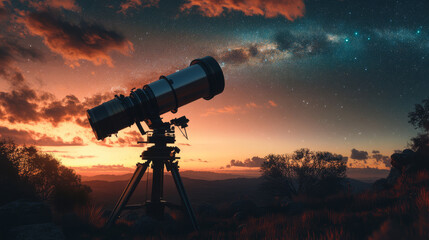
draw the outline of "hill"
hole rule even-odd
[[[382,169],[368,168],[348,168],[346,173],[348,178],[355,179],[365,182],[370,183],[372,183],[381,178],[386,178],[391,170]]]
[[[255,178],[251,175],[230,173],[219,173],[207,171],[197,171],[187,170],[185,171],[180,171],[181,176],[186,178],[204,180],[223,180],[237,178]],[[128,174],[114,175],[105,174],[101,175],[87,176],[82,175],[81,177],[82,181],[106,181],[110,182],[121,181],[128,181],[132,177],[133,173],[126,173]],[[166,172],[165,175],[172,175],[168,172]],[[146,175],[144,177],[146,180]],[[151,174],[148,176],[151,177]]]
[[[190,170],[186,170],[184,171],[180,171],[181,176],[185,178],[211,181],[216,180],[224,180],[238,178],[256,178],[260,176],[260,174],[256,174],[257,171],[237,171],[233,170],[229,172],[196,171]],[[377,180],[381,178],[385,178],[389,174],[389,170],[382,169],[366,168],[347,168],[347,177],[353,179],[369,183],[375,182]],[[108,174],[89,176],[82,175],[81,178],[83,182],[92,181],[105,181],[109,182],[122,181],[128,181],[132,177],[132,173],[118,175]],[[165,175],[170,175],[170,173],[166,171]],[[146,179],[146,174],[143,178]],[[151,174],[148,176],[151,177]]]
[[[238,178],[212,181],[187,178],[188,177],[182,177],[183,182],[190,200],[192,204],[196,206],[204,204],[211,204],[216,205],[226,203],[230,203],[239,200],[250,200],[258,205],[263,206],[268,201],[273,198],[261,188],[262,178]],[[116,181],[112,182],[95,180],[97,181],[85,181],[83,184],[90,186],[92,190],[91,196],[95,203],[100,204],[108,208],[112,208],[116,201],[119,197],[128,182],[129,181]],[[171,175],[166,175],[164,179],[164,199],[174,203],[180,203],[180,198],[175,187],[175,185]],[[146,201],[146,178],[139,184],[129,203],[140,203]],[[356,193],[366,189],[370,188],[371,184],[349,178],[349,182]],[[150,191],[151,181],[149,181],[147,192],[150,197]]]

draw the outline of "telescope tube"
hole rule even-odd
[[[208,56],[200,59],[196,59],[191,62],[190,66],[186,68],[167,76],[161,76],[160,79],[131,92],[128,97],[121,95],[96,107],[87,110],[87,116],[94,133],[97,139],[101,140],[111,135],[116,133],[122,129],[130,126],[136,122],[147,120],[161,115],[169,111],[177,112],[178,108],[189,103],[201,98],[208,100],[223,92],[225,84],[223,72],[218,63],[214,58]]]

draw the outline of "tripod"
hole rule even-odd
[[[123,191],[105,225],[108,229],[116,220],[123,209],[133,209],[141,207],[146,207],[146,214],[155,219],[162,220],[164,215],[164,207],[173,205],[163,200],[163,191],[164,165],[167,171],[170,171],[183,204],[194,229],[198,231],[199,227],[194,213],[189,201],[179,173],[179,169],[176,154],[180,152],[179,148],[175,146],[166,146],[175,142],[174,126],[184,129],[186,134],[186,128],[189,120],[184,116],[166,123],[162,121],[159,116],[153,120],[147,122],[148,126],[153,130],[151,135],[148,135],[147,142],[138,142],[141,143],[148,143],[155,144],[146,150],[140,155],[143,160],[147,160],[143,163],[137,163],[137,167],[131,179]],[[153,170],[151,199],[143,204],[126,206],[129,200],[151,162]],[[136,123],[142,135],[146,134],[139,122]],[[184,134],[186,138],[188,136]]]

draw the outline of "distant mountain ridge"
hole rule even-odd
[[[237,173],[220,173],[208,171],[200,171],[187,170],[183,171],[180,171],[181,176],[186,178],[193,179],[213,181],[216,180],[223,180],[239,178],[257,178],[254,173],[251,175],[247,175],[243,172]],[[361,181],[370,183],[375,181],[381,178],[385,178],[389,174],[390,170],[370,168],[347,168],[347,177],[353,179]],[[116,175],[110,174],[106,174],[91,176],[81,176],[81,181],[105,181],[109,182],[122,181],[128,181],[132,177],[133,173],[128,173],[126,174]],[[170,173],[166,171],[165,175],[170,175]],[[145,174],[143,178],[146,179],[147,175]],[[151,171],[149,174],[149,178],[151,178]]]
[[[222,180],[238,178],[255,178],[254,176],[250,176],[242,174],[220,173],[213,172],[207,171],[199,171],[187,170],[185,171],[180,171],[180,175],[183,177],[193,179],[213,181],[214,180]],[[132,177],[133,173],[128,173],[126,174],[116,175],[110,174],[106,174],[91,176],[81,176],[81,181],[105,181],[109,182],[122,181],[128,180]],[[167,175],[170,175],[169,171],[164,173]],[[146,172],[143,178],[146,179],[147,175]],[[150,171],[149,178],[151,178],[152,174]]]
[[[201,180],[182,177],[183,183],[190,200],[194,204],[198,205],[205,204],[213,204],[230,203],[242,199],[246,199],[251,200],[259,205],[263,205],[268,201],[272,200],[272,196],[262,189],[262,184],[264,180],[262,177],[256,178],[236,178],[220,180]],[[128,178],[127,180],[109,182],[109,181],[86,181],[82,183],[92,188],[91,198],[97,203],[109,208],[113,207],[128,182]],[[166,175],[164,179],[164,196],[166,200],[175,203],[180,203],[180,199],[171,175]],[[147,182],[145,177],[138,186],[129,203],[144,202],[147,198],[146,193],[150,193],[151,179]],[[372,184],[353,179],[349,179],[349,183],[354,192],[359,192],[370,188]],[[148,187],[146,190],[146,184]]]
[[[381,178],[385,178],[389,175],[390,169],[388,170],[384,169],[368,168],[348,168],[346,173],[348,178],[355,179],[359,180],[363,182],[372,183]]]

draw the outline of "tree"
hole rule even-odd
[[[408,114],[409,122],[417,129],[423,131],[415,137],[411,139],[410,147],[415,151],[419,150],[423,150],[429,148],[429,98],[422,100],[422,104],[416,104],[414,110]]]
[[[35,198],[36,196],[35,192],[33,187],[21,178],[19,170],[19,161],[20,153],[19,149],[16,145],[11,142],[0,140],[0,191],[2,192],[0,200],[0,205],[7,202],[20,198]]]
[[[307,149],[301,149],[296,151],[291,155],[267,155],[261,167],[261,172],[266,180],[264,185],[276,195],[282,196],[290,196],[301,194],[322,196],[331,194],[337,192],[343,188],[343,184],[346,177],[347,159],[339,155],[326,152],[314,152]]]
[[[43,153],[33,146],[18,146],[9,141],[0,141],[0,163],[1,183],[0,185],[2,193],[9,186],[15,186],[18,190],[22,188],[29,188],[34,196],[42,200],[53,202],[58,208],[65,209],[69,209],[77,205],[81,205],[86,204],[89,200],[89,194],[91,190],[89,187],[81,184],[80,176],[76,174],[73,170],[64,166],[50,154]],[[21,197],[22,194],[17,194],[11,200]]]
[[[56,182],[59,180],[58,171],[60,164],[53,156],[45,153],[39,153],[35,147],[32,146],[28,147],[24,146],[20,148],[19,170],[21,178],[33,186],[38,196],[43,200],[51,200],[54,189],[55,191]]]
[[[82,206],[86,205],[89,201],[89,194],[91,191],[91,187],[81,184],[80,176],[75,174],[74,170],[61,165],[58,169],[58,177],[52,198],[56,206],[62,209],[69,209],[72,207],[77,205]]]
[[[414,111],[409,113],[408,115],[409,119],[409,123],[410,123],[417,129],[421,129],[429,133],[429,98],[422,100],[422,104],[417,104],[415,105],[415,109]]]

